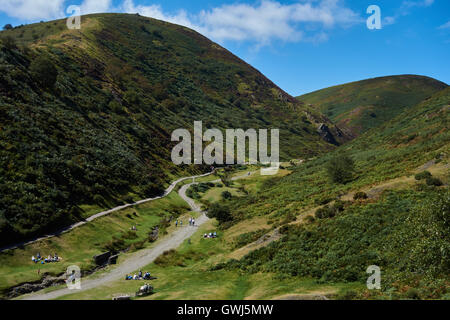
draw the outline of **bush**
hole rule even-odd
[[[331,159],[327,166],[327,171],[330,178],[333,182],[338,183],[344,184],[352,180],[353,175],[355,168],[354,160],[350,157],[345,155],[339,155],[332,159]]]
[[[354,195],[353,199],[356,200],[363,200],[368,198],[367,194],[364,192],[358,192]]]
[[[406,293],[407,298],[409,299],[420,300],[420,294],[418,290],[414,288],[410,288]]]
[[[230,210],[228,206],[217,203],[214,203],[214,204],[210,206],[207,214],[209,218],[216,218],[219,222],[220,223],[224,223],[232,220],[232,216]]]
[[[41,84],[44,88],[52,88],[56,82],[58,74],[58,72],[56,68],[48,56],[42,55],[31,62],[30,66],[30,72],[34,79]]]
[[[326,207],[320,208],[315,212],[315,217],[318,219],[323,219],[330,218],[335,216],[335,209],[328,206],[324,206]]]
[[[221,195],[224,200],[228,200],[232,198],[232,194],[228,191],[223,191]]]
[[[3,30],[9,30],[13,29],[13,26],[10,24],[6,24],[3,28]]]
[[[426,184],[429,186],[442,186],[443,184],[441,180],[437,178],[433,177],[427,177],[426,180]]]
[[[431,173],[427,171],[424,171],[415,175],[415,179],[419,181],[425,179],[432,177]]]

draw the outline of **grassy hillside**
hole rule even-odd
[[[195,172],[194,168],[174,166],[170,159],[171,147],[170,134],[176,128],[192,128],[194,120],[203,121],[204,128],[280,128],[281,154],[284,159],[313,156],[333,148],[331,144],[324,141],[317,131],[319,124],[327,121],[318,112],[309,109],[287,94],[256,70],[221,47],[190,29],[136,15],[102,14],[83,17],[81,30],[67,30],[65,20],[22,26],[0,33],[0,168],[0,244],[40,234],[85,217],[101,209],[160,193],[167,182],[177,176]],[[330,124],[331,131],[337,133],[336,140],[345,141],[344,137]]]
[[[431,78],[421,76],[409,75],[403,75],[401,76],[392,76],[365,80],[328,88],[311,93],[298,97],[299,100],[309,105],[312,105],[321,111],[340,127],[349,131],[352,135],[357,136],[395,117],[406,109],[414,106],[438,91],[447,87],[446,84]]]
[[[195,188],[192,192],[194,197],[207,205],[211,202],[222,203],[222,208],[229,208],[230,218],[218,223],[212,220],[200,228],[197,234],[175,251],[168,252],[143,270],[149,270],[159,278],[152,282],[157,293],[144,299],[262,299],[282,298],[309,299],[319,296],[342,299],[449,299],[450,285],[450,240],[449,235],[450,195],[448,187],[450,180],[450,136],[447,129],[450,118],[450,87],[388,122],[333,152],[301,164],[285,164],[277,177],[263,177],[256,174],[235,182],[230,187]],[[110,299],[116,293],[132,293],[139,284],[118,280],[112,283],[61,298],[66,299]],[[357,168],[347,183],[334,183],[327,174],[328,163],[343,153],[351,155]],[[367,268],[374,264],[381,268],[381,290],[366,290]],[[218,231],[219,239],[203,239],[201,234]],[[231,199],[225,200],[222,191],[229,191],[232,195]],[[253,168],[242,168],[244,173]],[[440,187],[437,178],[443,183]]]
[[[241,259],[218,265],[212,269],[238,270],[252,274],[261,272],[276,273],[280,278],[297,279],[313,276],[319,283],[328,284],[339,282],[357,282],[364,284],[367,277],[366,268],[371,265],[379,265],[383,271],[382,292],[360,290],[348,296],[391,298],[433,298],[448,297],[450,286],[450,247],[449,228],[450,202],[448,185],[450,181],[450,135],[448,130],[450,117],[450,88],[447,88],[388,122],[333,152],[299,166],[288,176],[271,180],[264,184],[258,193],[253,193],[249,196],[234,199],[231,206],[233,221],[222,224],[224,228],[252,217],[266,217],[272,224],[281,226],[282,239],[249,254]],[[355,170],[347,183],[336,183],[331,180],[327,171],[328,163],[344,152],[355,161]],[[434,178],[423,179],[424,171],[429,171]],[[366,192],[358,197],[354,196],[359,192]]]

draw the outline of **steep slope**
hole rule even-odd
[[[328,88],[311,93],[298,97],[299,100],[309,105],[312,105],[320,110],[341,128],[349,131],[352,135],[357,136],[395,117],[407,108],[414,106],[438,91],[448,87],[445,83],[427,77],[411,75],[403,75],[399,76],[393,76],[370,79]]]
[[[299,281],[299,276],[320,279],[320,283],[353,282],[364,284],[368,276],[366,270],[368,266],[378,265],[383,271],[382,291],[372,291],[360,292],[358,297],[363,298],[382,296],[386,298],[441,298],[450,288],[450,231],[449,227],[450,207],[450,195],[448,186],[450,182],[450,87],[435,94],[429,99],[405,111],[396,117],[332,152],[299,166],[288,176],[267,181],[262,189],[246,198],[235,199],[231,207],[234,223],[253,217],[266,216],[272,225],[282,225],[283,238],[264,248],[252,252],[239,261],[232,260],[224,264],[217,265],[214,269],[239,270],[246,273],[269,272],[276,273],[281,277]],[[356,169],[350,182],[343,184],[333,182],[326,171],[331,161],[343,154],[349,155],[354,160]],[[413,176],[427,169],[432,171],[435,178],[418,181]],[[346,195],[369,189],[368,199],[355,199]],[[289,224],[297,216],[302,218],[295,224]],[[330,206],[319,210],[326,204]]]
[[[83,16],[81,30],[67,30],[64,20],[19,27],[0,33],[0,145],[0,228],[2,244],[45,232],[81,219],[101,209],[160,193],[169,180],[177,176],[194,173],[203,168],[177,167],[171,161],[171,131],[180,128],[193,128],[193,121],[203,121],[204,128],[280,128],[280,153],[283,158],[309,157],[331,149],[346,138],[315,110],[306,107],[284,92],[259,72],[221,47],[195,32],[186,28],[137,15],[102,14]]]

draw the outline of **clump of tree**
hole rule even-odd
[[[353,199],[356,200],[363,200],[368,199],[368,195],[364,192],[358,192],[354,195]]]
[[[232,194],[228,191],[224,191],[223,193],[222,191],[221,197],[222,195],[222,199],[227,200],[231,199],[232,198]]]
[[[443,184],[441,180],[435,177],[433,177],[431,173],[427,171],[423,171],[415,175],[415,179],[419,181],[424,180],[425,180],[427,185],[430,186],[442,186]]]
[[[219,203],[214,203],[209,207],[207,215],[209,218],[213,219],[213,218],[217,219],[220,224],[224,223],[232,220],[232,217],[230,208],[228,205],[224,205]]]
[[[13,26],[10,24],[5,24],[3,28],[3,30],[9,30],[13,29]]]
[[[426,179],[432,176],[430,172],[426,171],[422,171],[424,172],[421,172],[415,175],[415,179],[419,181],[422,180]]]
[[[344,211],[345,209],[345,203],[342,201],[338,200],[331,206],[327,205],[327,206],[317,209],[315,213],[315,218],[320,219],[332,218],[336,216],[339,213]]]
[[[338,183],[344,184],[352,180],[355,169],[355,165],[353,160],[350,156],[346,155],[338,155],[329,161],[327,167],[327,171],[330,178],[333,182]]]
[[[58,70],[57,69],[49,57],[45,55],[41,55],[32,61],[29,68],[31,74],[34,79],[41,85],[45,88],[52,88],[56,82],[58,74]]]

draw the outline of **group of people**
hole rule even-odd
[[[179,227],[178,226],[182,227],[183,226],[183,222],[184,221],[176,219],[178,220],[175,221],[175,227]],[[195,219],[192,217],[190,217],[189,220],[189,226],[195,226]]]
[[[217,233],[215,232],[211,233],[208,234],[206,232],[203,237],[203,238],[207,239],[205,238],[217,238]]]
[[[36,256],[32,256],[31,260],[35,263],[40,263],[42,264],[54,262],[58,262],[60,261],[60,257],[55,252],[54,256],[49,255],[47,258],[44,258],[40,256],[42,255],[38,252]]]
[[[150,272],[146,272],[144,275],[142,271],[138,271],[140,272],[138,274],[130,275],[127,274],[125,277],[125,280],[150,280],[150,276],[151,278]]]

